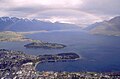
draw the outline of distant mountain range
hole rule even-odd
[[[80,27],[76,25],[72,24],[61,23],[57,22],[53,23],[49,22],[46,22],[35,19],[29,20],[31,19],[25,19],[14,17],[0,17],[0,31],[11,31],[22,32],[29,31],[33,31],[48,30],[46,31],[55,30],[68,30],[72,29],[70,30],[75,29],[80,29]]]
[[[116,16],[118,17],[115,17],[107,21],[99,22],[93,24],[85,28],[85,30],[86,30],[92,34],[96,34],[109,35],[120,36],[120,16]]]
[[[78,26],[73,24],[69,24],[56,22],[54,23],[41,21],[36,19],[25,19],[14,17],[0,17],[0,31],[11,31],[20,32],[35,31],[40,31],[44,30],[48,31],[59,30],[67,30],[82,29]],[[92,34],[108,35],[120,36],[120,16],[116,16],[118,17],[115,17],[107,21],[99,22],[97,22],[93,24],[88,26],[89,27],[84,28],[84,30],[85,30]]]

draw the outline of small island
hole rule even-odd
[[[52,49],[60,49],[66,47],[66,45],[54,43],[42,42],[34,42],[24,45],[24,47],[29,48],[39,48]]]

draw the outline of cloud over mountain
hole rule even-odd
[[[112,17],[120,14],[120,9],[119,11],[120,4],[119,6],[120,0],[106,0],[102,1],[94,0],[0,0],[0,15],[3,16],[11,16],[31,18],[36,18],[44,20],[57,21],[63,22],[72,23],[82,26],[87,26],[85,25],[92,24],[93,22],[100,21],[105,19],[109,19],[109,17]]]

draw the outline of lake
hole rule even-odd
[[[28,54],[36,55],[47,54],[65,53],[70,52],[74,52],[78,54],[83,58],[81,59],[76,61],[64,62],[46,63],[38,64],[36,68],[39,71],[67,71],[72,72],[87,71],[104,72],[116,71],[120,71],[120,37],[111,36],[93,35],[89,34],[85,32],[77,31],[53,31],[49,32],[44,32],[27,35],[25,36],[33,39],[42,40],[46,42],[60,43],[63,44],[67,45],[67,47],[63,49],[27,49],[23,46],[29,42],[1,42],[0,44],[0,48],[12,49],[13,50],[18,50],[26,52]]]

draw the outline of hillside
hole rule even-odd
[[[25,36],[23,35],[22,34],[10,31],[3,31],[5,32],[0,32],[0,41],[31,41],[29,42],[33,41],[34,41],[34,40],[27,38],[23,37]]]
[[[70,24],[56,22],[54,23],[41,21],[36,19],[31,19],[33,20],[27,19],[21,19],[23,18],[19,19],[21,18],[11,17],[0,17],[0,31],[13,31],[22,32],[29,31],[33,31],[48,30],[46,31],[55,30],[64,30],[68,29],[66,30],[73,29],[80,29],[80,27],[76,26],[78,25]]]
[[[118,17],[115,17],[107,21],[99,22],[91,25],[84,29],[90,32],[92,34],[96,34],[109,35],[120,36],[120,16],[116,16]]]

